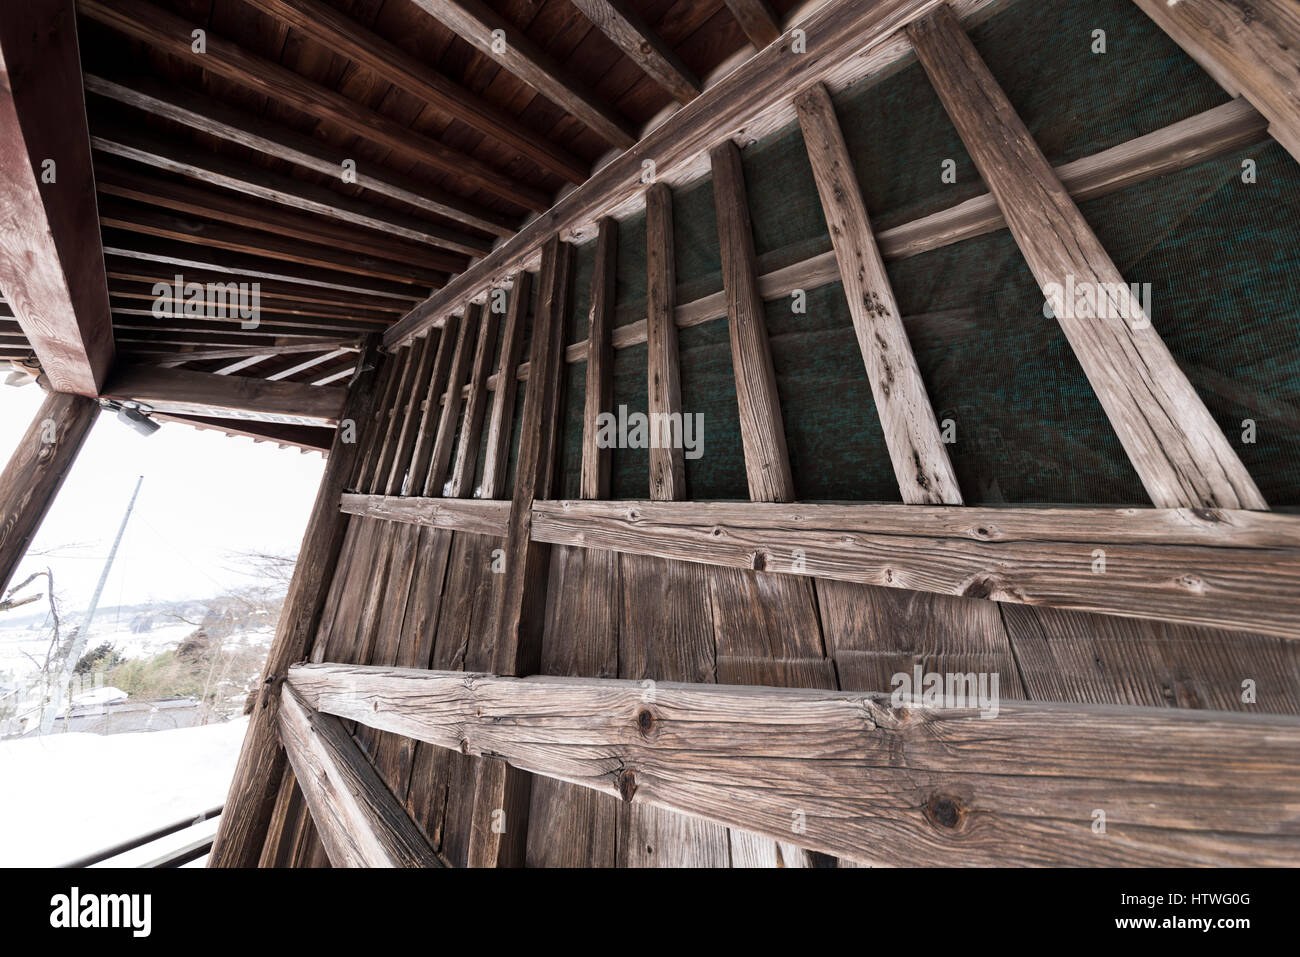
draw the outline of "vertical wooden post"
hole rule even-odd
[[[488,439],[484,455],[483,480],[477,494],[484,499],[495,499],[501,494],[505,485],[516,393],[518,384],[517,369],[521,359],[523,343],[523,324],[529,308],[531,287],[531,274],[521,271],[515,278],[502,343],[488,426]]]
[[[669,416],[682,413],[677,330],[675,323],[676,289],[671,190],[663,183],[655,183],[646,192],[646,220],[648,395],[651,441],[650,454],[650,499],[658,501],[682,500],[686,494],[684,449],[663,445],[661,441],[670,430],[660,425]]]
[[[474,350],[472,339],[479,326],[481,307],[471,304],[466,306],[466,313],[459,331],[436,434],[434,439],[430,466],[423,492],[427,496],[442,496],[452,456],[454,440],[463,402],[462,389],[466,383]]]
[[[466,497],[471,493],[479,449],[482,425],[487,404],[487,381],[499,324],[499,317],[489,304],[483,311],[470,373],[469,389],[457,447],[448,484],[449,497]]]
[[[908,504],[962,504],[963,499],[902,321],[828,91],[819,83],[795,99],[795,105],[832,240],[846,296],[879,418],[903,501]]]
[[[14,572],[29,546],[97,417],[99,406],[95,400],[66,393],[50,393],[45,399],[18,445],[0,477],[0,599],[9,586]]]
[[[260,694],[255,704],[209,861],[211,867],[254,867],[258,863],[283,772],[285,758],[278,739],[278,719],[281,687],[289,665],[304,658],[315,636],[320,615],[347,528],[347,516],[339,511],[339,498],[355,472],[360,452],[355,423],[372,420],[376,405],[375,384],[378,349],[377,337],[371,337],[361,355],[308,524],[265,669]]]
[[[493,593],[493,672],[510,675],[535,673],[539,667],[545,608],[545,588],[551,546],[531,540],[531,511],[534,500],[551,497],[554,478],[564,366],[563,353],[564,318],[567,313],[572,248],[554,235],[543,247],[539,302],[532,332],[529,379],[522,416],[518,465],[505,544],[505,571]],[[526,847],[529,788],[529,776],[498,761],[480,761],[474,803],[475,813],[468,854],[470,867],[522,865]],[[492,828],[491,815],[498,810],[505,812],[505,832]]]
[[[761,297],[759,292],[755,250],[739,147],[729,140],[710,151],[715,203],[732,359],[750,500],[765,502],[790,502],[796,497]]]
[[[580,491],[583,499],[600,499],[609,497],[611,457],[609,449],[597,446],[597,420],[601,412],[611,412],[613,379],[612,374],[613,354],[611,328],[614,310],[617,259],[618,229],[616,220],[604,217],[598,225],[590,301]]]

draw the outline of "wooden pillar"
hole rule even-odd
[[[372,337],[361,355],[306,530],[293,577],[264,670],[260,694],[254,708],[209,861],[211,867],[255,867],[258,863],[283,772],[284,756],[278,737],[279,694],[289,665],[305,658],[311,645],[347,527],[348,516],[339,511],[339,498],[355,472],[360,449],[359,430],[351,425],[372,419],[375,409],[377,342]]]
[[[95,400],[66,393],[52,393],[47,396],[0,476],[0,598],[10,585],[14,570],[23,557],[97,417],[99,406]]]
[[[521,421],[521,440],[505,547],[505,573],[494,589],[490,622],[494,632],[492,672],[509,675],[532,674],[539,669],[545,610],[546,577],[549,569],[550,545],[531,540],[531,513],[534,500],[550,498],[554,482],[564,368],[563,340],[573,248],[554,235],[543,247],[539,300],[532,333],[529,380]],[[510,866],[522,864],[526,850],[530,776],[499,761],[483,761],[478,764],[473,824],[468,853],[469,866]],[[491,826],[494,812],[504,811],[506,830],[501,832]]]

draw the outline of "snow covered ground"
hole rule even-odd
[[[0,742],[0,866],[55,866],[215,807],[224,802],[247,724],[246,717],[225,723],[166,731],[105,735],[69,733]]]

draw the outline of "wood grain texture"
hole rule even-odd
[[[1034,510],[965,510],[975,522],[961,531],[941,532],[942,517],[918,514],[914,526],[907,517],[922,506],[901,506],[900,527],[888,528],[888,506],[850,506],[627,502],[536,502],[531,534],[541,541],[724,566],[1118,615],[1299,637],[1300,553],[1292,547],[1233,547],[1231,531],[1218,537],[1219,546],[1137,542],[1152,526],[1108,538],[1106,513],[1085,537],[1086,516],[1078,516],[1075,532],[1053,539],[1045,526],[1020,539],[997,525],[1000,514],[1012,519]]]
[[[444,226],[265,169],[134,130],[128,135],[114,135],[100,127],[91,141],[96,149],[280,204],[431,245],[480,256],[491,250],[491,241],[460,229]],[[335,178],[348,154],[249,113],[233,109],[220,100],[142,79],[120,82],[89,74],[84,78],[87,91],[249,149],[290,162]],[[363,164],[357,169],[357,185],[442,217],[452,211],[447,193],[423,182]],[[487,211],[474,216],[460,215],[464,225],[496,235],[513,235],[511,220]]]
[[[250,0],[252,5],[368,69],[448,116],[511,147],[539,166],[574,183],[582,183],[588,172],[586,165],[569,153],[462,85],[456,83],[397,46],[368,31],[359,23],[318,0]]]
[[[73,0],[34,0],[7,7],[0,19],[0,222],[0,287],[54,391],[96,396],[116,358],[96,204]],[[52,170],[54,182],[44,182]]]
[[[340,497],[339,508],[345,513],[422,526],[500,537],[506,534],[510,513],[510,502],[502,500],[431,498],[408,496],[385,496],[360,493],[345,493]]]
[[[295,72],[208,31],[204,54],[192,50],[192,23],[140,0],[114,0],[111,4],[96,0],[77,0],[79,13],[234,83],[270,97],[325,122],[333,123],[368,141],[460,179],[515,205],[541,212],[550,205],[549,197],[468,155],[448,147]],[[464,199],[450,198],[446,203],[453,218],[476,217],[481,207]]]
[[[484,55],[500,63],[502,67],[583,123],[613,146],[626,150],[635,144],[637,137],[629,122],[604,102],[521,30],[481,0],[412,0],[422,10],[441,22]],[[503,30],[505,43],[495,43],[493,33]]]
[[[908,504],[962,504],[962,496],[914,355],[875,238],[830,96],[824,86],[816,85],[796,98],[796,109],[836,255],[847,301],[902,500]]]
[[[620,598],[618,676],[632,681],[647,701],[654,701],[660,681],[711,682],[716,680],[716,643],[709,590],[711,570],[696,565],[626,554],[619,556],[622,582]],[[627,804],[619,812],[617,858],[618,867],[728,867],[730,862],[728,830],[716,822],[689,817],[672,808]]]
[[[872,863],[1017,864],[1209,864],[1294,865],[1300,858],[1300,832],[1288,810],[1300,788],[1300,720],[1292,717],[1001,700],[996,716],[984,717],[977,707],[928,708],[878,695],[828,691],[656,683],[649,701],[642,682],[544,677],[516,679],[464,674],[306,665],[292,670],[290,684],[316,708],[470,754],[489,754],[512,765],[615,795],[634,806],[645,802],[783,840],[801,815],[800,841],[817,850]],[[1090,825],[1094,808],[1107,808],[1107,835],[1093,835]]]
[[[305,659],[313,647],[350,520],[337,509],[338,498],[355,473],[359,453],[358,442],[345,442],[343,430],[338,430],[323,474],[264,669],[259,692],[232,779],[220,825],[208,862],[211,867],[254,867],[262,847],[284,760],[277,737],[281,686],[289,663]],[[374,411],[377,347],[372,338],[361,360],[358,374],[349,387],[343,417],[362,422]]]
[[[529,306],[531,287],[531,275],[522,271],[514,280],[502,341],[488,424],[488,436],[484,453],[483,479],[477,494],[483,499],[495,499],[505,493],[509,456],[509,445],[513,437],[513,420],[518,379],[508,374],[518,366],[524,343],[524,324]]]
[[[609,498],[611,450],[598,444],[598,422],[600,414],[611,412],[613,401],[613,351],[611,330],[616,294],[618,227],[613,219],[602,219],[598,228],[591,284],[588,335],[585,343],[586,372],[580,481],[580,497],[588,499]],[[512,376],[516,366],[503,364],[498,380],[498,389]]]
[[[433,437],[428,474],[422,489],[425,496],[443,495],[454,448],[454,442],[463,402],[462,388],[467,382],[474,353],[474,343],[480,324],[482,311],[480,307],[474,306],[469,309],[459,329],[436,431]]]
[[[1159,507],[1268,508],[1253,480],[1148,319],[1119,272],[1080,213],[950,10],[942,5],[906,28],[921,62],[1035,276],[1050,300],[1053,288],[1091,288],[1119,318],[1097,318],[1098,306],[1077,303],[1059,322],[1152,501]]]
[[[389,402],[384,405],[382,422],[383,436],[375,462],[374,472],[366,487],[372,492],[381,493],[387,491],[391,473],[395,464],[400,435],[409,398],[413,391],[415,376],[421,363],[421,354],[428,340],[422,340],[403,348],[392,358],[397,366],[394,388]]]
[[[0,476],[0,598],[4,597],[14,574],[66,477],[99,414],[99,404],[91,399],[67,393],[54,392],[47,395],[13,451]]]
[[[310,711],[292,690],[285,695],[279,718],[282,740],[333,867],[441,867],[441,861],[336,718]]]
[[[648,76],[683,105],[698,96],[701,88],[700,81],[669,45],[650,29],[627,0],[573,0],[574,5],[607,37]]]
[[[726,5],[747,37],[756,49],[761,50],[780,36],[781,32],[779,21],[766,0],[725,0]]]
[[[750,500],[766,502],[788,502],[796,498],[761,297],[758,287],[756,257],[740,150],[729,140],[710,151],[717,224],[733,367]]]
[[[671,428],[657,428],[656,422],[665,422],[682,416],[679,351],[674,317],[676,288],[674,240],[671,191],[664,184],[655,183],[646,191],[646,289],[648,368],[648,411],[650,419],[650,498],[659,502],[686,499],[684,450],[670,442]]]
[[[471,366],[463,417],[446,493],[450,497],[466,497],[472,491],[484,417],[488,401],[487,380],[496,343],[500,317],[490,307],[482,311],[477,340]]]
[[[1300,8],[1287,0],[1253,0],[1248,4],[1211,0],[1181,0],[1176,5],[1155,0],[1135,0],[1138,7],[1221,83],[1225,82],[1235,94],[1242,93],[1269,120],[1270,132],[1296,159],[1300,161]]]
[[[429,476],[443,408],[440,403],[445,397],[454,359],[461,340],[460,329],[461,321],[458,317],[443,327],[431,374],[423,384],[417,383],[421,391],[421,409],[408,478],[402,494],[422,494]]]
[[[307,425],[333,425],[338,422],[346,394],[344,389],[336,387],[316,387],[309,384],[271,381],[235,376],[225,376],[179,369],[167,369],[141,364],[118,364],[104,387],[103,395],[108,398],[133,401],[164,411]]]
[[[384,481],[381,491],[388,495],[402,495],[411,477],[411,468],[422,415],[421,403],[443,346],[441,333],[438,337],[431,335],[413,344],[412,349],[418,349],[418,359],[412,370],[412,376],[407,387],[402,394],[402,404],[400,408],[400,422],[397,427],[393,458],[386,476],[380,471]]]

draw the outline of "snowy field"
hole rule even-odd
[[[0,742],[0,866],[56,866],[217,806],[225,800],[247,724],[246,717],[225,723],[167,731],[105,735],[69,733]]]

